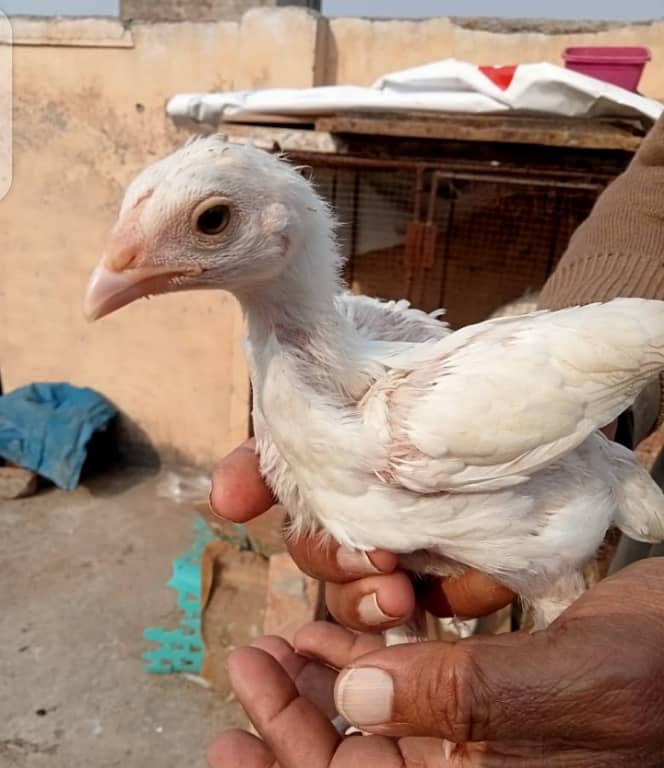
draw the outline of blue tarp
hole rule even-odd
[[[34,471],[63,489],[70,490],[76,487],[87,455],[87,443],[94,432],[103,427],[117,414],[117,410],[100,394],[89,388],[78,388],[66,383],[36,383],[17,389],[0,397],[0,456],[17,465]]]

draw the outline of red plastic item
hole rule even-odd
[[[601,46],[588,46],[586,47],[569,47],[565,49],[563,56],[566,68],[621,87],[627,90],[635,92],[637,88],[646,63],[651,60],[651,52],[647,47]]]
[[[480,66],[479,70],[503,91],[507,89],[511,83],[517,68],[516,66]]]

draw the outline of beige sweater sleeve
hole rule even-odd
[[[539,302],[542,307],[553,309],[623,296],[664,299],[664,114],[651,130],[624,173],[614,180],[599,197],[590,215],[575,232],[555,271],[544,286]]]
[[[540,308],[554,309],[612,299],[619,296],[664,299],[664,116],[663,114],[644,140],[625,172],[613,181],[599,197],[589,217],[575,232],[555,271],[544,286],[538,301]],[[660,386],[647,388],[634,409],[634,443],[638,442],[664,420],[664,389]],[[653,419],[654,412],[660,414]]]

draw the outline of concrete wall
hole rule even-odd
[[[5,391],[34,380],[64,380],[96,387],[117,403],[136,434],[151,440],[162,452],[176,452],[195,462],[208,463],[246,435],[248,422],[248,385],[240,348],[241,320],[234,299],[220,293],[167,296],[133,305],[91,327],[82,320],[81,301],[85,284],[114,219],[126,183],[144,164],[174,148],[182,139],[164,117],[165,99],[179,91],[246,88],[257,86],[306,86],[323,82],[369,83],[382,73],[449,55],[481,62],[558,61],[561,50],[572,42],[619,42],[651,45],[654,57],[643,82],[644,93],[664,97],[664,24],[617,27],[595,35],[492,31],[468,28],[445,19],[410,22],[335,19],[327,25],[302,9],[257,9],[246,14],[241,22],[132,24],[129,28],[109,20],[14,20],[14,181],[10,193],[0,204],[0,361]]]

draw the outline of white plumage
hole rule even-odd
[[[401,554],[404,565],[414,571],[447,575],[472,567],[485,571],[535,605],[538,627],[547,624],[583,590],[582,566],[593,557],[611,523],[639,539],[655,542],[664,538],[664,497],[631,452],[607,440],[598,429],[614,420],[664,367],[664,302],[620,298],[606,304],[490,320],[453,333],[438,319],[400,302],[383,302],[342,292],[332,217],[309,183],[284,162],[250,147],[231,147],[215,137],[196,141],[144,171],[128,191],[114,236],[124,244],[112,246],[93,278],[87,300],[89,315],[100,316],[137,297],[141,280],[147,287],[142,293],[217,286],[233,291],[242,304],[247,324],[246,351],[254,393],[254,420],[263,475],[291,514],[294,535],[321,529],[349,548],[390,550]],[[208,201],[227,207],[228,221],[220,232],[202,232],[199,213]],[[127,240],[131,232],[133,261],[117,257]],[[155,273],[168,276],[155,284]]]

